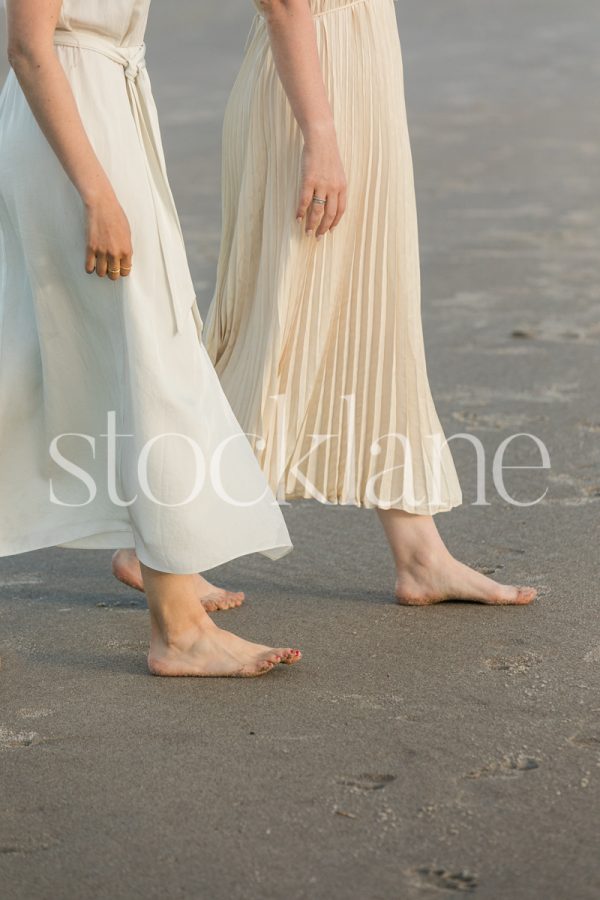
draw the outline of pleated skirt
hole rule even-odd
[[[336,230],[317,243],[295,219],[299,193],[303,140],[274,64],[265,21],[257,15],[248,40],[244,61],[227,105],[223,137],[223,230],[216,289],[204,331],[207,347],[235,414],[251,440],[258,459],[278,499],[314,498],[326,503],[400,509],[419,514],[433,514],[461,504],[461,489],[428,384],[420,309],[419,247],[413,172],[404,96],[401,50],[392,0],[358,0],[315,16],[319,53],[348,182],[348,211]]]

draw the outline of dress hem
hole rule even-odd
[[[416,515],[432,516],[442,512],[446,512],[461,506],[463,502],[462,496],[458,499],[447,504],[412,507],[407,504],[376,505],[365,499],[346,499],[334,495],[327,497],[325,501],[321,500],[313,495],[300,492],[286,493],[282,499],[278,494],[279,502],[306,500],[313,500],[324,506],[348,506],[363,509],[387,510],[394,509]]]
[[[157,571],[178,575],[190,575],[208,571],[236,559],[256,553],[264,555],[273,560],[277,560],[290,553],[293,548],[292,544],[267,545],[261,544],[246,550],[212,555],[208,565],[204,563],[197,566],[174,567],[164,568],[164,564],[157,564],[135,538],[133,531],[122,527],[122,523],[106,522],[71,527],[32,537],[26,542],[0,542],[0,558],[18,555],[45,549],[57,548],[75,550],[106,550],[135,549],[141,562]],[[106,542],[100,545],[99,541],[103,536]]]

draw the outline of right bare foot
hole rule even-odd
[[[201,626],[189,630],[174,640],[167,642],[156,628],[153,629],[148,660],[148,666],[151,673],[158,676],[233,677],[254,677],[266,674],[279,664],[293,664],[301,659],[301,651],[289,648],[272,648],[247,641],[217,627],[212,621],[208,620]]]
[[[450,600],[462,600],[491,605],[506,605],[525,606],[532,602],[538,594],[536,588],[500,584],[455,559],[446,548],[431,516],[411,514],[399,509],[380,510],[378,512],[395,559],[397,572],[396,589],[396,600],[403,605],[426,606]]]
[[[416,554],[413,560],[398,572],[396,584],[396,600],[402,605],[426,606],[450,600],[464,600],[489,605],[507,605],[524,606],[530,604],[538,594],[536,588],[501,584],[493,580],[455,559],[444,548],[439,554]]]

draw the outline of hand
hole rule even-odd
[[[337,226],[346,209],[346,179],[333,126],[322,132],[306,140],[302,157],[302,183],[296,221],[305,220],[305,230],[308,235],[315,233],[317,240]],[[313,202],[315,197],[325,200],[325,204]]]
[[[89,275],[95,273],[102,278],[108,274],[109,279],[115,281],[130,274],[132,266],[132,248],[130,227],[126,216],[114,195],[93,201],[87,205],[87,231],[86,270]]]

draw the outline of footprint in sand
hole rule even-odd
[[[473,892],[477,889],[478,883],[477,876],[464,869],[455,871],[436,866],[422,866],[407,871],[406,873],[415,887],[422,888],[436,889],[442,891]]]
[[[0,844],[0,855],[11,855],[16,854],[21,855],[25,855],[47,850],[57,845],[59,841],[53,840],[51,841],[43,841],[38,843],[12,842],[8,842],[4,844]]]
[[[511,333],[511,337],[514,338],[524,340],[530,340],[535,339],[536,335],[532,329],[524,328],[515,328]]]
[[[578,748],[589,749],[600,751],[600,733],[592,734],[579,733],[569,738],[569,742]]]
[[[533,653],[528,653],[516,656],[495,656],[484,660],[485,667],[493,671],[498,671],[505,672],[511,675],[525,674],[533,667],[537,665],[541,662],[541,658]]]
[[[5,726],[0,726],[0,751],[31,747],[43,742],[41,736],[34,732],[14,732]]]
[[[503,564],[490,564],[482,562],[474,562],[470,564],[472,568],[476,570],[482,574],[489,576],[493,575],[505,567]]]
[[[17,710],[17,716],[21,718],[30,719],[34,719],[43,718],[53,714],[53,710],[45,708],[39,708],[25,707]]]
[[[540,762],[537,758],[520,754],[507,755],[496,761],[492,762],[478,770],[470,772],[466,777],[470,779],[479,779],[487,777],[512,777],[519,776],[523,773],[529,771],[539,768]]]
[[[388,774],[371,774],[367,773],[356,776],[341,777],[337,779],[338,783],[357,791],[371,791],[384,789],[389,784],[395,780],[396,776]]]

